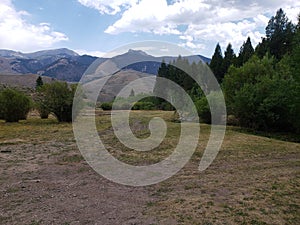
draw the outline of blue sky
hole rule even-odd
[[[292,0],[281,1],[273,0],[258,1],[254,0],[144,0],[0,0],[0,48],[27,52],[31,52],[39,50],[66,47],[76,51],[81,54],[86,53],[99,56],[125,44],[147,40],[166,41],[184,47],[196,54],[200,54],[210,57],[213,53],[216,43],[220,42],[223,51],[228,43],[232,43],[236,53],[248,35],[255,46],[264,34],[264,29],[270,17],[281,7],[285,10],[287,16],[295,22],[297,14],[300,13],[300,2]]]

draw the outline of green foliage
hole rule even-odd
[[[244,42],[240,49],[239,55],[236,61],[236,66],[239,67],[240,67],[245,63],[252,57],[254,53],[254,49],[252,45],[250,37],[248,37],[246,42]]]
[[[293,44],[292,45],[295,28],[291,21],[289,21],[286,15],[282,9],[280,9],[275,13],[277,14],[270,19],[266,28],[266,38],[259,47],[259,53],[261,56],[267,53],[268,52],[272,55],[278,60],[279,60],[286,54],[291,52]]]
[[[195,103],[199,117],[200,117],[200,121],[206,123],[210,124],[211,122],[211,115],[209,105],[206,97],[204,96],[195,102]]]
[[[231,105],[234,101],[234,97],[237,91],[239,91],[245,84],[250,83],[256,83],[261,77],[266,76],[271,76],[275,73],[274,66],[274,60],[272,57],[266,56],[262,59],[260,59],[254,55],[249,61],[244,64],[244,66],[238,68],[233,66],[230,67],[227,74],[225,76],[224,80],[222,84],[223,91],[225,92],[225,98],[227,106],[231,113]]]
[[[236,57],[232,48],[232,45],[229,43],[224,54],[225,55],[222,63],[222,75],[221,73],[219,77],[217,77],[219,82],[221,82],[223,79],[230,66],[231,65],[235,63],[236,59]]]
[[[134,110],[153,110],[155,109],[155,105],[151,102],[144,102],[140,101],[136,103],[135,103],[133,107],[131,108]]]
[[[223,60],[222,51],[220,46],[219,43],[218,43],[215,49],[215,51],[212,57],[210,64],[209,63],[210,68],[219,82],[221,81],[224,75],[224,69]]]
[[[233,111],[238,118],[242,126],[252,128],[258,130],[270,130],[289,131],[299,129],[294,125],[295,119],[295,101],[299,102],[300,98],[296,97],[297,89],[293,80],[287,80],[276,76],[274,77],[263,77],[260,82],[254,84],[248,83],[243,86],[236,94],[233,105]]]
[[[279,59],[291,50],[292,44],[293,35],[295,27],[294,26],[288,19],[282,9],[279,9],[274,17],[271,18],[266,29],[266,35],[268,40],[270,40],[270,53]]]
[[[104,110],[111,110],[112,108],[112,103],[108,102],[105,102],[101,104],[101,108]]]
[[[41,76],[39,76],[36,81],[36,89],[38,89],[44,85],[42,84],[44,84]]]
[[[40,115],[41,119],[46,119],[50,116],[49,115],[51,112],[48,106],[47,106],[44,98],[40,98],[39,100],[36,100],[35,108],[37,109]]]
[[[210,124],[211,122],[212,117],[211,116],[211,108],[217,115],[218,116],[223,116],[223,114],[221,106],[221,101],[223,101],[223,98],[221,93],[216,91],[213,91],[206,96],[203,95],[200,99],[195,102],[195,103],[199,117],[200,117],[200,121],[206,123]],[[217,124],[221,122],[223,118],[221,117],[216,117],[214,123],[218,123]]]
[[[72,120],[72,115],[73,99],[76,91],[77,85],[73,84],[69,85],[65,82],[56,82],[49,84],[45,84],[40,88],[40,92],[42,97],[42,104],[41,106],[53,113],[57,118],[59,122],[71,122]],[[76,116],[76,112],[73,112],[74,116]],[[76,105],[80,107],[80,103]]]
[[[6,88],[0,92],[0,118],[5,120],[7,122],[17,122],[22,119],[26,119],[27,115],[30,110],[32,105],[31,102],[30,98],[21,92],[12,89]]]
[[[263,38],[261,43],[257,46],[253,56],[250,38],[242,47],[237,62],[235,66],[231,65],[223,81],[222,86],[225,95],[227,106],[227,111],[244,127],[251,128],[255,130],[274,131],[285,131],[300,132],[300,121],[299,117],[300,113],[300,40],[299,27],[292,24],[288,19],[282,9],[279,9],[276,14],[270,20],[266,29],[266,38]],[[247,61],[243,60],[244,56],[247,58],[252,55]],[[246,54],[246,45],[248,49]]]
[[[245,63],[242,67],[238,68],[231,66],[227,74],[224,79],[223,86],[228,109],[228,111],[236,117],[242,126],[251,128],[257,130],[295,131],[299,130],[299,120],[296,115],[299,113],[300,105],[299,90],[299,83],[295,79],[288,64],[288,59],[283,59],[280,63],[276,63],[274,58],[267,55],[263,59],[259,59],[255,54],[249,61]]]

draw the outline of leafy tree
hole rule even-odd
[[[225,92],[225,98],[227,107],[229,112],[232,112],[231,107],[235,100],[234,98],[236,94],[236,92],[240,90],[245,84],[250,83],[257,83],[261,77],[266,76],[272,76],[275,72],[275,65],[274,58],[267,55],[263,59],[259,59],[255,54],[252,58],[241,67],[238,68],[234,66],[230,67],[227,74],[225,75],[224,80],[222,84],[223,91]]]
[[[36,89],[41,88],[39,87],[43,86],[43,84],[44,84],[41,76],[39,76],[36,81]]]
[[[21,92],[12,89],[6,88],[0,92],[0,114],[2,118],[3,119],[7,122],[17,122],[22,119],[26,119],[27,115],[31,108],[31,103],[30,98]]]
[[[223,58],[221,48],[219,44],[220,43],[218,43],[215,49],[215,51],[212,57],[212,59],[209,65],[212,71],[219,82],[222,80],[224,72],[223,71]]]
[[[69,85],[65,82],[53,82],[55,83],[48,84],[44,84],[41,89],[41,93],[42,93],[44,97],[43,101],[45,105],[57,118],[59,122],[71,122],[72,120],[72,115],[73,99],[76,91],[77,85],[71,84],[73,85]],[[80,107],[81,103],[76,104]],[[74,115],[76,115],[76,112],[73,112]]]
[[[251,58],[254,53],[254,49],[252,45],[250,37],[248,37],[246,42],[244,42],[240,49],[239,55],[237,59],[237,64],[236,62],[237,67],[239,67],[241,66]]]
[[[290,131],[298,129],[294,125],[294,121],[291,119],[296,119],[294,116],[294,103],[296,91],[295,83],[291,80],[283,79],[278,76],[272,77],[263,77],[260,82],[254,84],[250,83],[245,84],[236,94],[233,105],[233,109],[242,126],[249,127],[258,130],[267,130]],[[300,99],[298,96],[298,102]]]

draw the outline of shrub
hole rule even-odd
[[[31,102],[30,98],[26,96],[26,95],[19,91],[7,88],[0,92],[0,118],[4,119],[7,122],[17,122],[22,119],[26,119],[27,115],[31,108]]]
[[[69,85],[65,82],[55,82],[50,84],[45,84],[41,87],[40,87],[39,91],[42,97],[42,98],[40,106],[41,113],[40,111],[41,114],[43,110],[50,112],[51,112],[55,115],[59,122],[70,122],[72,121],[72,117],[73,99],[76,91],[77,85]],[[73,112],[73,116],[77,114]]]
[[[42,120],[43,119],[47,119],[49,116],[49,115],[51,112],[47,105],[46,104],[46,100],[44,95],[41,91],[41,86],[33,96],[34,102],[35,102],[34,106],[35,108],[38,112]]]
[[[208,102],[205,96],[202,97],[202,98],[197,101],[196,102],[195,104],[198,112],[199,118],[200,116],[200,121],[206,123],[211,123],[211,116],[210,109],[208,103]]]
[[[112,108],[112,103],[106,102],[105,102],[101,104],[101,108],[104,110],[111,110]]]
[[[220,124],[218,123],[220,123],[224,120],[225,112],[223,112],[222,103],[223,99],[222,94],[221,92],[213,91],[211,93],[206,96],[202,96],[199,100],[197,100],[195,104],[196,106],[197,111],[200,118],[200,121],[206,123],[211,123],[211,111],[210,106],[212,107],[217,117],[215,119],[214,123]],[[210,103],[210,105],[209,104],[207,99],[209,99]]]
[[[297,89],[297,84],[292,80],[288,80],[277,77],[269,78],[264,77],[261,82],[254,84],[247,84],[236,93],[233,104],[233,109],[235,114],[238,118],[242,126],[260,130],[292,131],[298,129],[297,124],[299,124],[299,116],[296,116],[295,109],[299,107],[300,100]]]
[[[42,119],[48,119],[50,113],[51,113],[49,109],[43,102],[39,102],[36,107],[38,111],[41,118]]]
[[[134,110],[151,110],[155,109],[155,105],[151,102],[136,102],[132,108]]]

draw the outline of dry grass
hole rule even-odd
[[[210,125],[201,125],[200,141],[197,149],[190,162],[175,176],[161,183],[143,188],[148,194],[150,200],[140,207],[143,212],[143,218],[155,218],[154,224],[300,224],[300,147],[299,143],[288,142],[237,132],[235,128],[228,127],[221,150],[212,165],[205,171],[200,173],[197,168],[210,133]],[[30,144],[41,146],[49,142],[55,150],[55,143],[57,150],[50,153],[47,157],[59,157],[55,163],[65,165],[83,162],[75,145],[71,124],[65,123],[60,124],[53,118],[42,120],[32,116],[27,121],[11,124],[0,121],[0,147],[4,148]],[[160,161],[170,154],[177,143],[180,132],[180,123],[172,123],[173,112],[131,112],[131,123],[133,132],[138,136],[145,138],[149,133],[147,129],[148,121],[155,116],[162,117],[167,121],[168,131],[166,138],[158,148],[150,152],[135,152],[122,145],[114,136],[110,121],[110,115],[102,114],[96,119],[99,135],[111,153],[120,160],[135,165],[151,164]],[[10,161],[12,162],[1,163],[1,167],[17,164],[21,161]],[[0,177],[0,185],[6,185],[6,179]],[[19,191],[16,187],[8,190],[12,194]],[[84,167],[77,169],[79,174],[85,173]],[[21,155],[17,160],[24,160]],[[143,225],[143,219],[139,222]],[[3,216],[3,221],[7,217]]]

